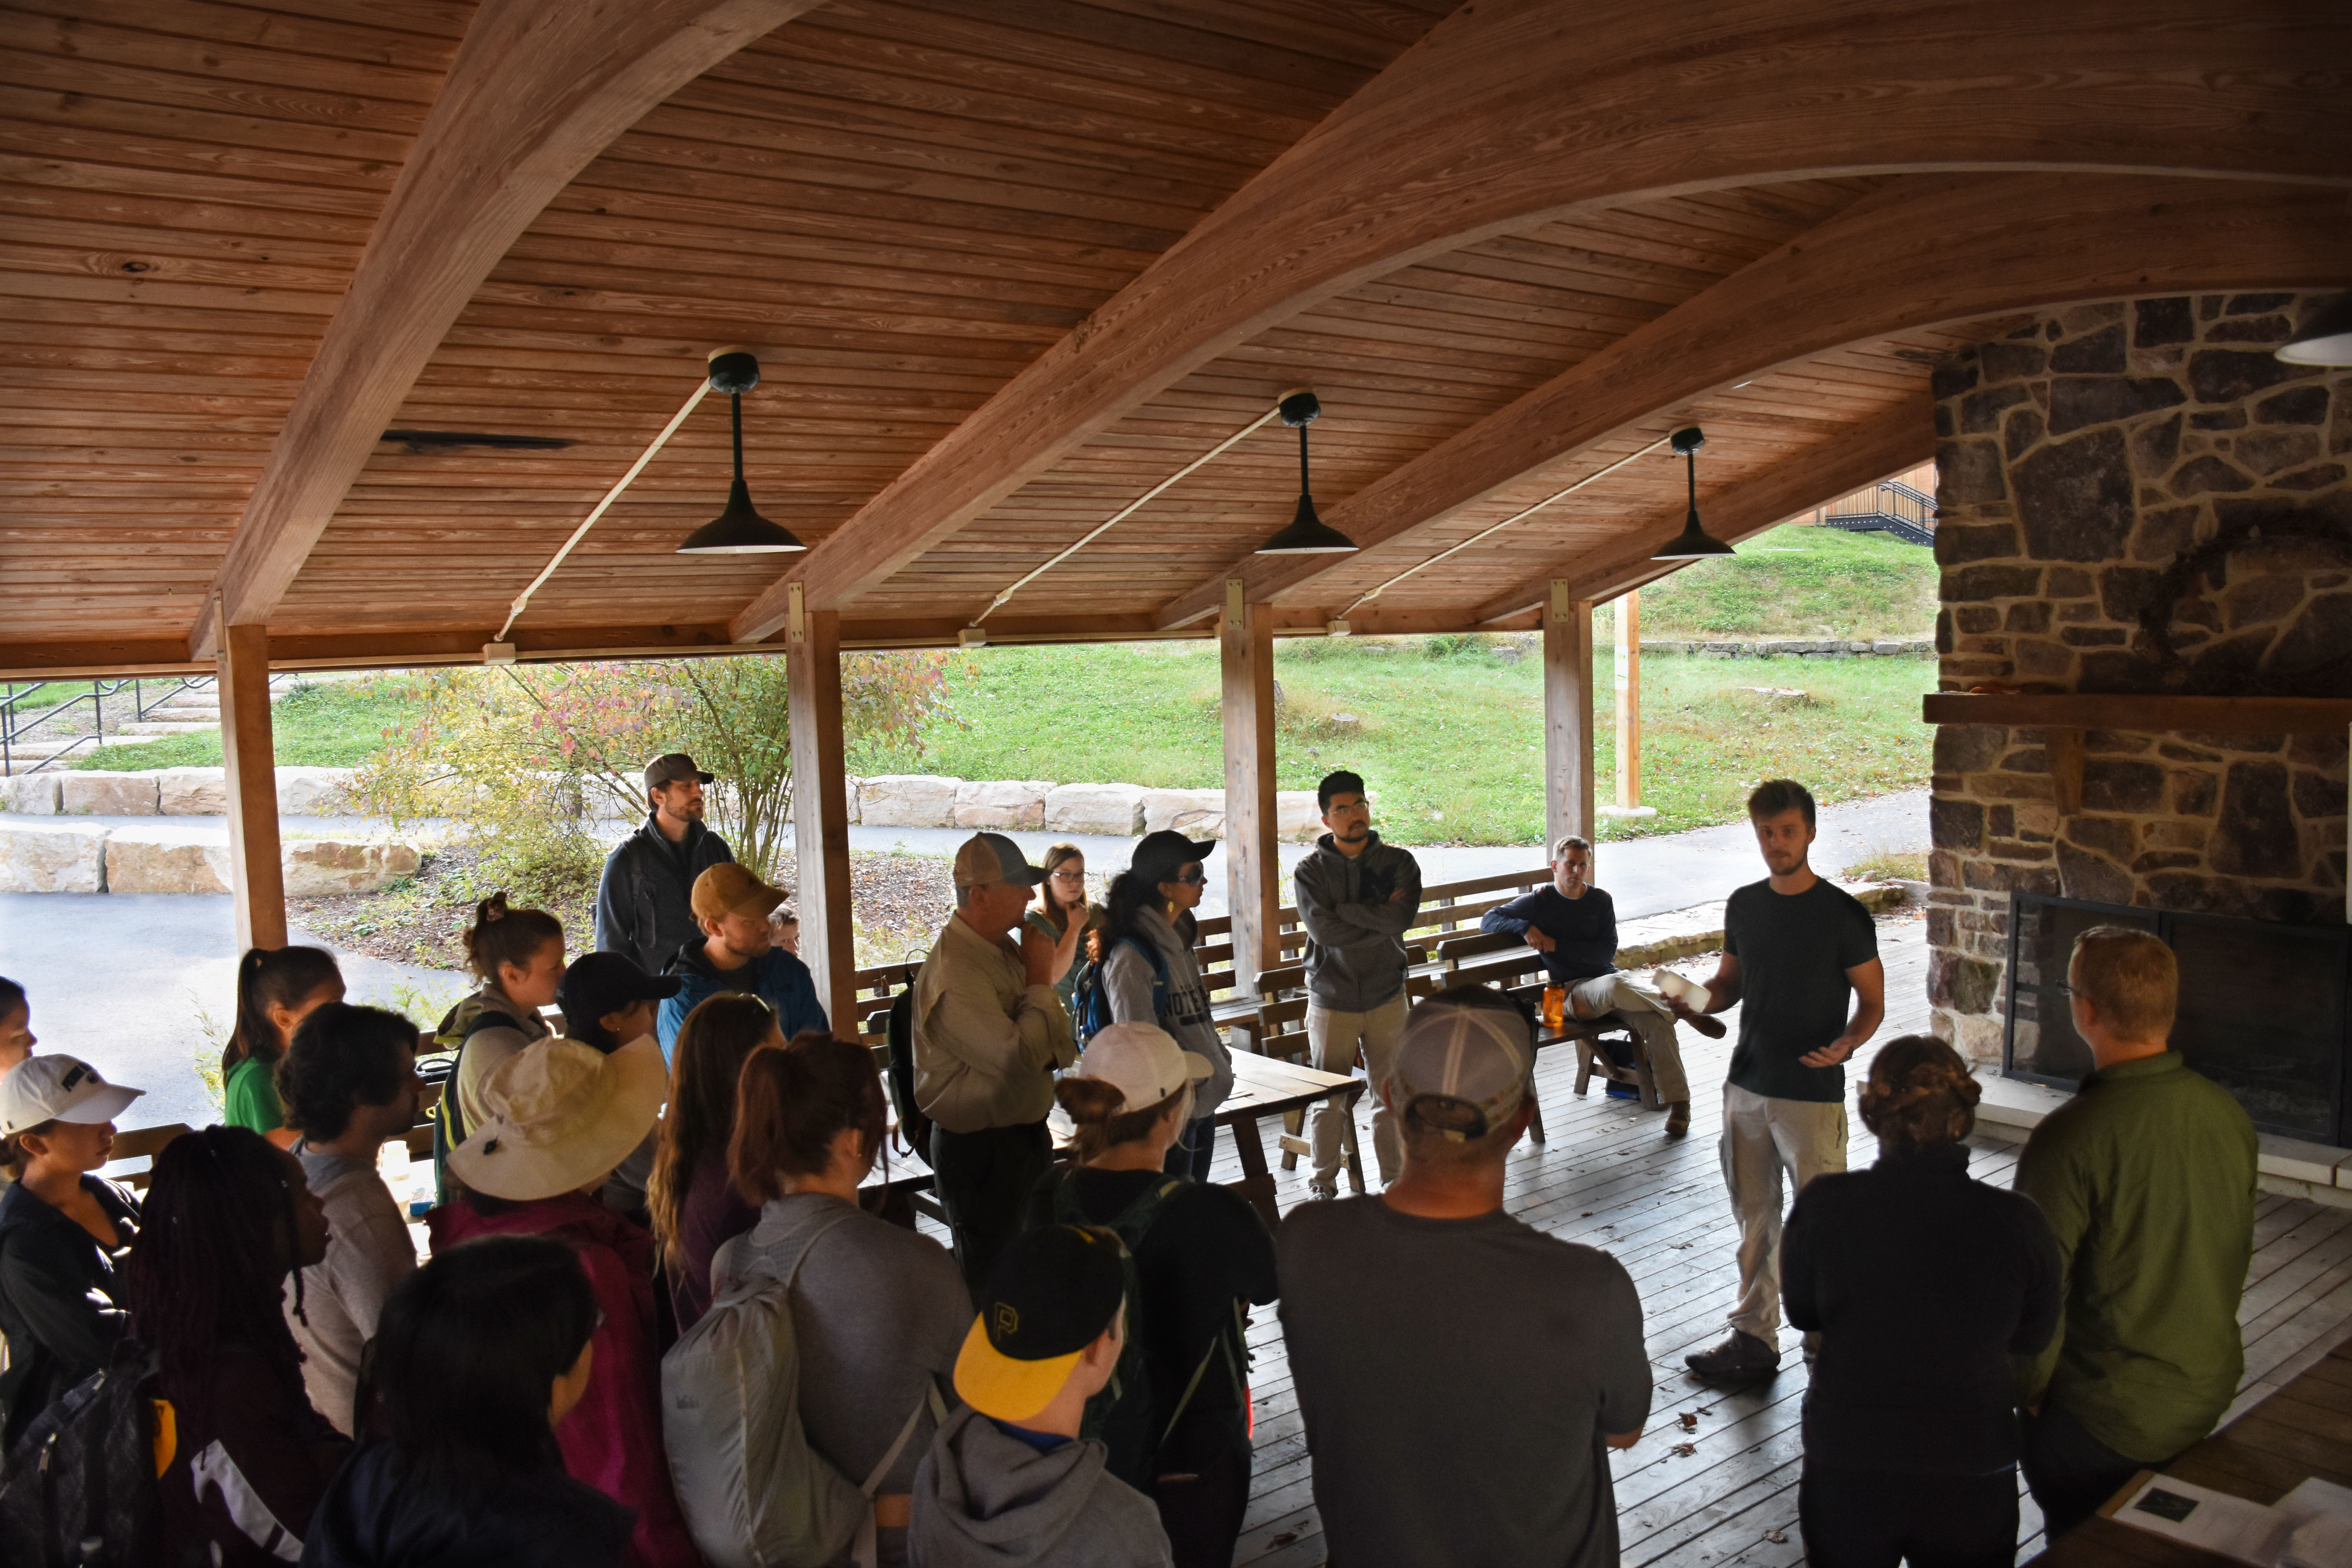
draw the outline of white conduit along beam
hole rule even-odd
[[[1065,561],[1165,491],[1278,416],[1278,405],[1156,486],[1066,548],[1002,591],[971,623],[976,627],[998,608],[1009,601],[1019,590]]]
[[[1341,620],[1395,584],[1477,543],[1495,533],[1557,502],[1639,458],[1668,446],[1670,437],[1662,437],[1644,447],[1604,466],[1559,490],[1385,581],[1360,595],[1335,618]]]
[[[710,381],[706,374],[690,395],[621,478],[610,489],[543,568],[511,602],[506,620],[492,642],[503,643],[517,618],[524,611],[536,590],[546,583],[586,534],[646,467],[710,390]]]

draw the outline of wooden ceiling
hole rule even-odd
[[[803,557],[675,555],[727,493],[727,405],[709,397],[515,622],[524,657],[749,647],[776,633],[788,582],[866,645],[940,643],[982,615],[997,640],[1205,632],[1234,575],[1287,626],[1413,630],[1525,625],[1554,578],[1601,598],[1655,574],[1647,554],[1682,521],[1682,466],[1656,446],[1676,426],[1701,424],[1700,505],[1715,531],[1734,538],[1927,458],[1931,363],[2042,304],[2123,295],[2352,281],[2352,13],[2300,4],[1872,5],[1799,0],[1676,22],[1639,3],[1412,0],[31,0],[0,17],[0,671],[169,668],[208,658],[220,622],[264,626],[286,664],[478,658],[522,590],[692,392],[713,348],[752,347],[763,377],[742,408],[754,500],[816,548]],[[991,611],[996,595],[1298,388],[1318,391],[1312,486],[1324,517],[1368,547],[1349,557],[1252,558],[1297,502],[1296,435],[1269,424]],[[378,438],[387,427],[558,437],[562,448],[415,451]]]

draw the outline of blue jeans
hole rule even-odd
[[[1216,1126],[1213,1116],[1190,1121],[1176,1142],[1171,1148],[1163,1166],[1165,1173],[1207,1182],[1212,1161]]]

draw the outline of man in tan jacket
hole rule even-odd
[[[982,832],[961,846],[953,868],[958,904],[916,981],[911,1033],[917,1102],[932,1121],[930,1157],[938,1196],[948,1216],[959,1265],[976,1290],[1001,1249],[1019,1231],[1029,1194],[1050,1165],[1051,1149],[1045,1119],[1053,1105],[1053,1073],[1076,1060],[1071,1020],[1051,984],[1051,950],[1027,954],[1013,936],[1044,872],[1029,865],[1018,845],[1003,835]]]

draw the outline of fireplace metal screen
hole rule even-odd
[[[2303,925],[2125,907],[2021,892],[2011,899],[2004,1073],[2071,1091],[2092,1068],[2091,1050],[2074,1029],[2064,983],[2073,942],[2085,928],[2110,923],[2150,931],[2174,950],[2180,972],[2180,1003],[2170,1043],[2195,1068],[2231,1090],[2261,1131],[2326,1144],[2352,1148],[2352,1127],[2347,1121],[2347,993],[2352,993],[2352,927]]]

